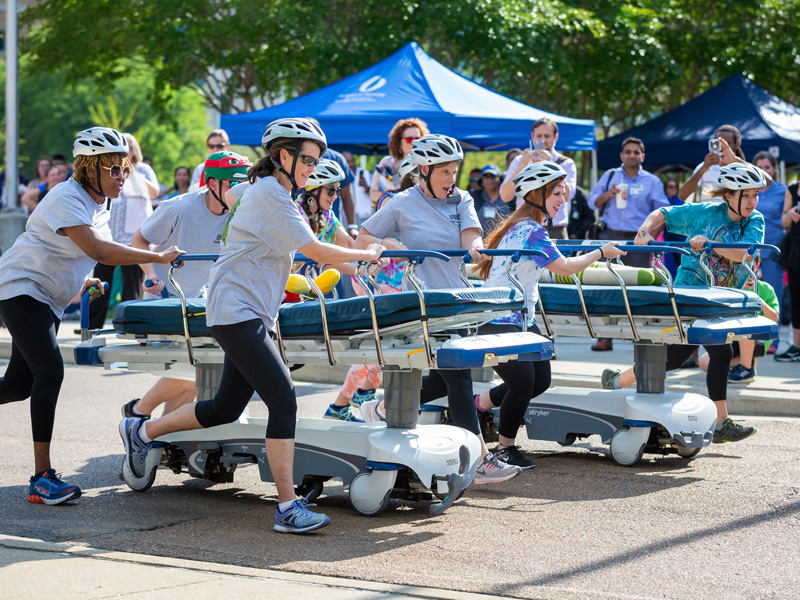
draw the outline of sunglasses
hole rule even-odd
[[[416,137],[403,137],[402,139],[405,143],[410,144],[415,140],[420,139],[420,137],[418,136]]]
[[[317,166],[320,159],[315,158],[311,156],[302,154],[298,154],[298,157],[304,166]]]
[[[329,197],[336,197],[339,195],[341,188],[338,186],[323,186],[323,188]]]
[[[220,151],[218,150],[223,150],[227,145],[226,143],[214,144],[212,144],[208,143],[207,146],[209,150]]]
[[[114,165],[110,167],[100,165],[102,168],[108,170],[111,178],[116,179],[125,178],[129,177],[132,171],[130,166]]]

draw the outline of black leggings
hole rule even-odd
[[[793,269],[791,268],[787,270],[788,274],[788,284],[790,300],[792,325],[793,329],[800,329],[800,269]]]
[[[732,344],[723,344],[704,346],[709,356],[709,361],[706,379],[708,396],[713,401],[727,400],[727,384],[730,365],[733,355]],[[666,370],[670,371],[678,368],[700,347],[696,345],[668,345],[667,352]]]
[[[423,377],[420,403],[424,404],[447,395],[450,413],[454,424],[475,434],[481,436],[476,409],[474,404],[471,373],[469,369],[451,370],[438,370],[432,369],[428,376]]]
[[[139,265],[124,265],[120,267],[123,281],[122,301],[136,300],[142,298],[142,291],[141,287],[144,275]],[[108,310],[110,299],[110,293],[105,293],[91,302],[89,313],[89,329],[99,329],[103,328]],[[116,266],[97,263],[94,269],[93,276],[107,283],[111,286]]]
[[[268,407],[269,415],[266,431],[266,439],[294,439],[295,433],[297,404],[294,386],[288,371],[263,322],[257,319],[231,325],[212,326],[210,330],[225,354],[222,374],[218,391],[212,400],[196,402],[195,414],[198,421],[204,428],[234,422],[242,413],[255,390]]]
[[[494,371],[500,376],[504,383],[489,390],[490,399],[493,405],[501,408],[498,431],[501,436],[514,439],[524,421],[525,414],[531,399],[537,397],[549,388],[551,383],[551,369],[549,361],[519,361],[513,360],[493,367]],[[478,334],[489,334],[519,332],[520,328],[511,324],[494,324],[490,323],[479,327]],[[539,328],[534,325],[529,331],[540,334]]]
[[[61,323],[49,306],[29,296],[19,296],[0,301],[0,315],[12,337],[12,350],[10,360],[4,376],[0,381],[0,404],[21,401],[31,397],[30,409],[33,441],[47,443],[51,441],[57,401],[64,375],[63,360],[55,337]]]

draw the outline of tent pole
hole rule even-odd
[[[591,152],[591,184],[590,189],[596,185],[598,178],[597,152],[598,150],[594,149]]]
[[[787,182],[786,181],[786,164],[784,160],[781,160],[779,164],[779,173],[780,181],[783,183]]]

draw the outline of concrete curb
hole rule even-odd
[[[290,584],[301,584],[356,591],[374,592],[394,597],[400,597],[455,600],[485,600],[488,595],[471,592],[463,592],[452,590],[382,583],[354,579],[297,573],[268,569],[261,569],[224,564],[98,549],[83,545],[66,542],[51,542],[35,539],[18,537],[0,534],[0,548],[66,555],[97,560],[96,575],[101,576],[104,570],[103,561],[138,564],[155,570],[178,569],[211,573],[242,578],[265,580]],[[90,582],[98,578],[87,572],[87,581]]]

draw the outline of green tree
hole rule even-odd
[[[34,163],[38,156],[60,152],[71,158],[72,146],[76,131],[99,124],[130,132],[137,138],[146,156],[152,157],[160,180],[168,187],[171,183],[173,169],[178,166],[192,167],[205,157],[205,137],[208,131],[208,118],[204,101],[193,92],[185,88],[176,92],[160,111],[156,111],[148,100],[148,92],[154,84],[154,75],[144,70],[129,70],[111,86],[102,86],[89,77],[74,81],[66,71],[49,72],[33,68],[29,61],[24,57],[20,64],[19,95],[20,169],[29,176],[33,176]],[[0,99],[0,110],[4,111],[5,97]]]

